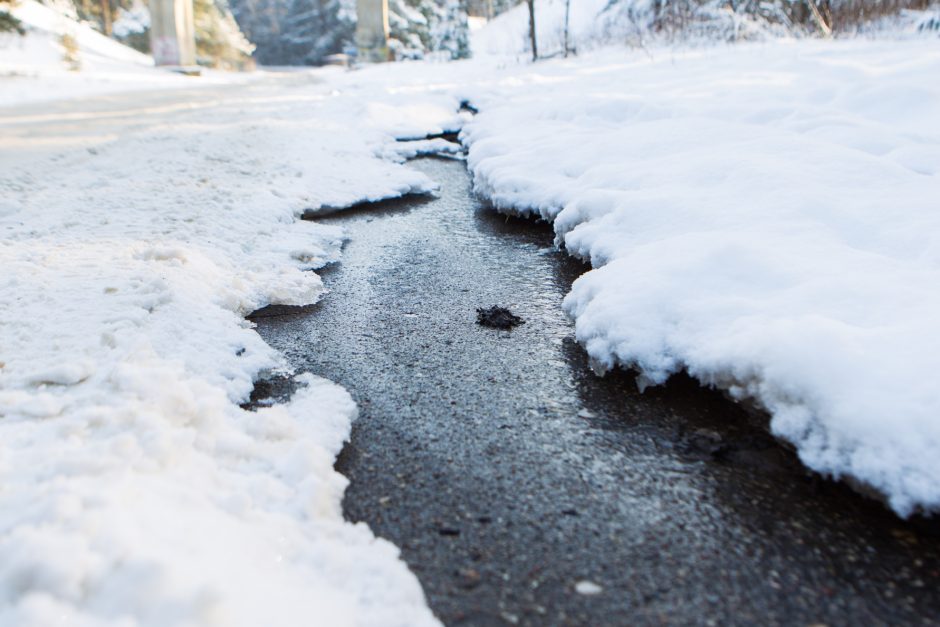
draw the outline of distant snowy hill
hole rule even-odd
[[[11,11],[23,24],[27,31],[25,36],[9,33],[0,33],[0,107],[38,101],[78,97],[110,92],[194,86],[207,83],[242,81],[249,80],[248,75],[212,72],[198,79],[155,68],[152,58],[103,35],[88,25],[78,21],[69,3],[45,5],[33,0],[22,0]],[[71,52],[66,49],[69,42],[75,45]],[[70,55],[74,62],[67,60]]]
[[[77,21],[74,15],[70,15],[67,6],[62,8],[52,8],[32,0],[24,0],[11,11],[27,28],[27,36],[7,35],[0,37],[0,72],[26,74],[46,73],[52,70],[68,71],[68,64],[64,61],[65,53],[62,42],[62,36],[73,37],[78,47],[78,57],[82,70],[99,72],[104,71],[137,71],[140,67],[153,66],[152,58],[101,34],[90,27]]]

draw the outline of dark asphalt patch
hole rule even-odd
[[[256,380],[248,401],[240,406],[244,409],[254,411],[260,408],[288,402],[300,386],[292,375],[281,373],[269,373]]]

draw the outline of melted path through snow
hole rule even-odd
[[[930,623],[940,616],[940,538],[926,526],[903,523],[879,505],[840,486],[808,476],[792,455],[773,443],[740,408],[685,378],[639,395],[629,374],[617,371],[599,379],[591,371],[559,303],[584,267],[553,247],[550,227],[500,216],[473,197],[462,162],[427,159],[412,163],[443,184],[439,199],[405,200],[339,214],[323,221],[345,225],[351,237],[340,264],[322,273],[330,292],[318,305],[291,311],[268,309],[253,316],[260,333],[297,367],[342,383],[360,404],[361,414],[337,467],[352,481],[345,498],[346,515],[396,543],[424,586],[431,607],[446,624],[830,624]],[[509,332],[476,325],[476,307],[507,306],[527,322]]]

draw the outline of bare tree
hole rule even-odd
[[[101,0],[100,6],[101,6],[103,28],[105,36],[112,36],[113,27],[111,3],[111,0]]]
[[[832,27],[829,23],[828,24],[816,5],[815,0],[807,0],[807,3],[810,9],[813,20],[825,37],[832,37]]]
[[[569,41],[569,27],[570,5],[570,0],[565,0],[565,10],[564,33],[564,57],[567,58],[569,54],[570,50]]]
[[[532,51],[532,57],[533,61],[537,60],[538,56],[536,36],[535,13],[535,5],[534,7],[535,0],[526,0],[528,6],[529,16],[529,34]]]

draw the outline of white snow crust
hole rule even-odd
[[[344,235],[339,229],[296,219],[304,209],[432,190],[435,185],[422,174],[381,158],[398,130],[436,132],[455,115],[453,97],[430,97],[410,107],[371,107],[357,75],[345,78],[343,95],[324,78],[301,72],[246,86],[140,95],[0,111],[0,408],[0,625],[429,625],[436,624],[418,583],[391,544],[375,538],[366,526],[344,523],[339,502],[347,481],[331,467],[357,411],[348,394],[336,385],[308,376],[290,404],[250,412],[240,408],[260,371],[282,368],[282,358],[261,341],[243,315],[268,303],[308,304],[325,291],[314,270],[338,258]]]
[[[552,220],[560,244],[595,267],[576,282],[563,306],[576,320],[577,337],[600,367],[629,366],[641,371],[640,384],[660,384],[680,369],[741,399],[755,400],[772,414],[771,431],[795,446],[802,460],[813,470],[862,483],[883,494],[898,514],[940,509],[940,290],[940,51],[936,38],[916,41],[776,42],[680,53],[657,50],[650,56],[613,53],[513,70],[498,86],[480,86],[473,102],[483,111],[463,130],[476,187],[501,210]]]

